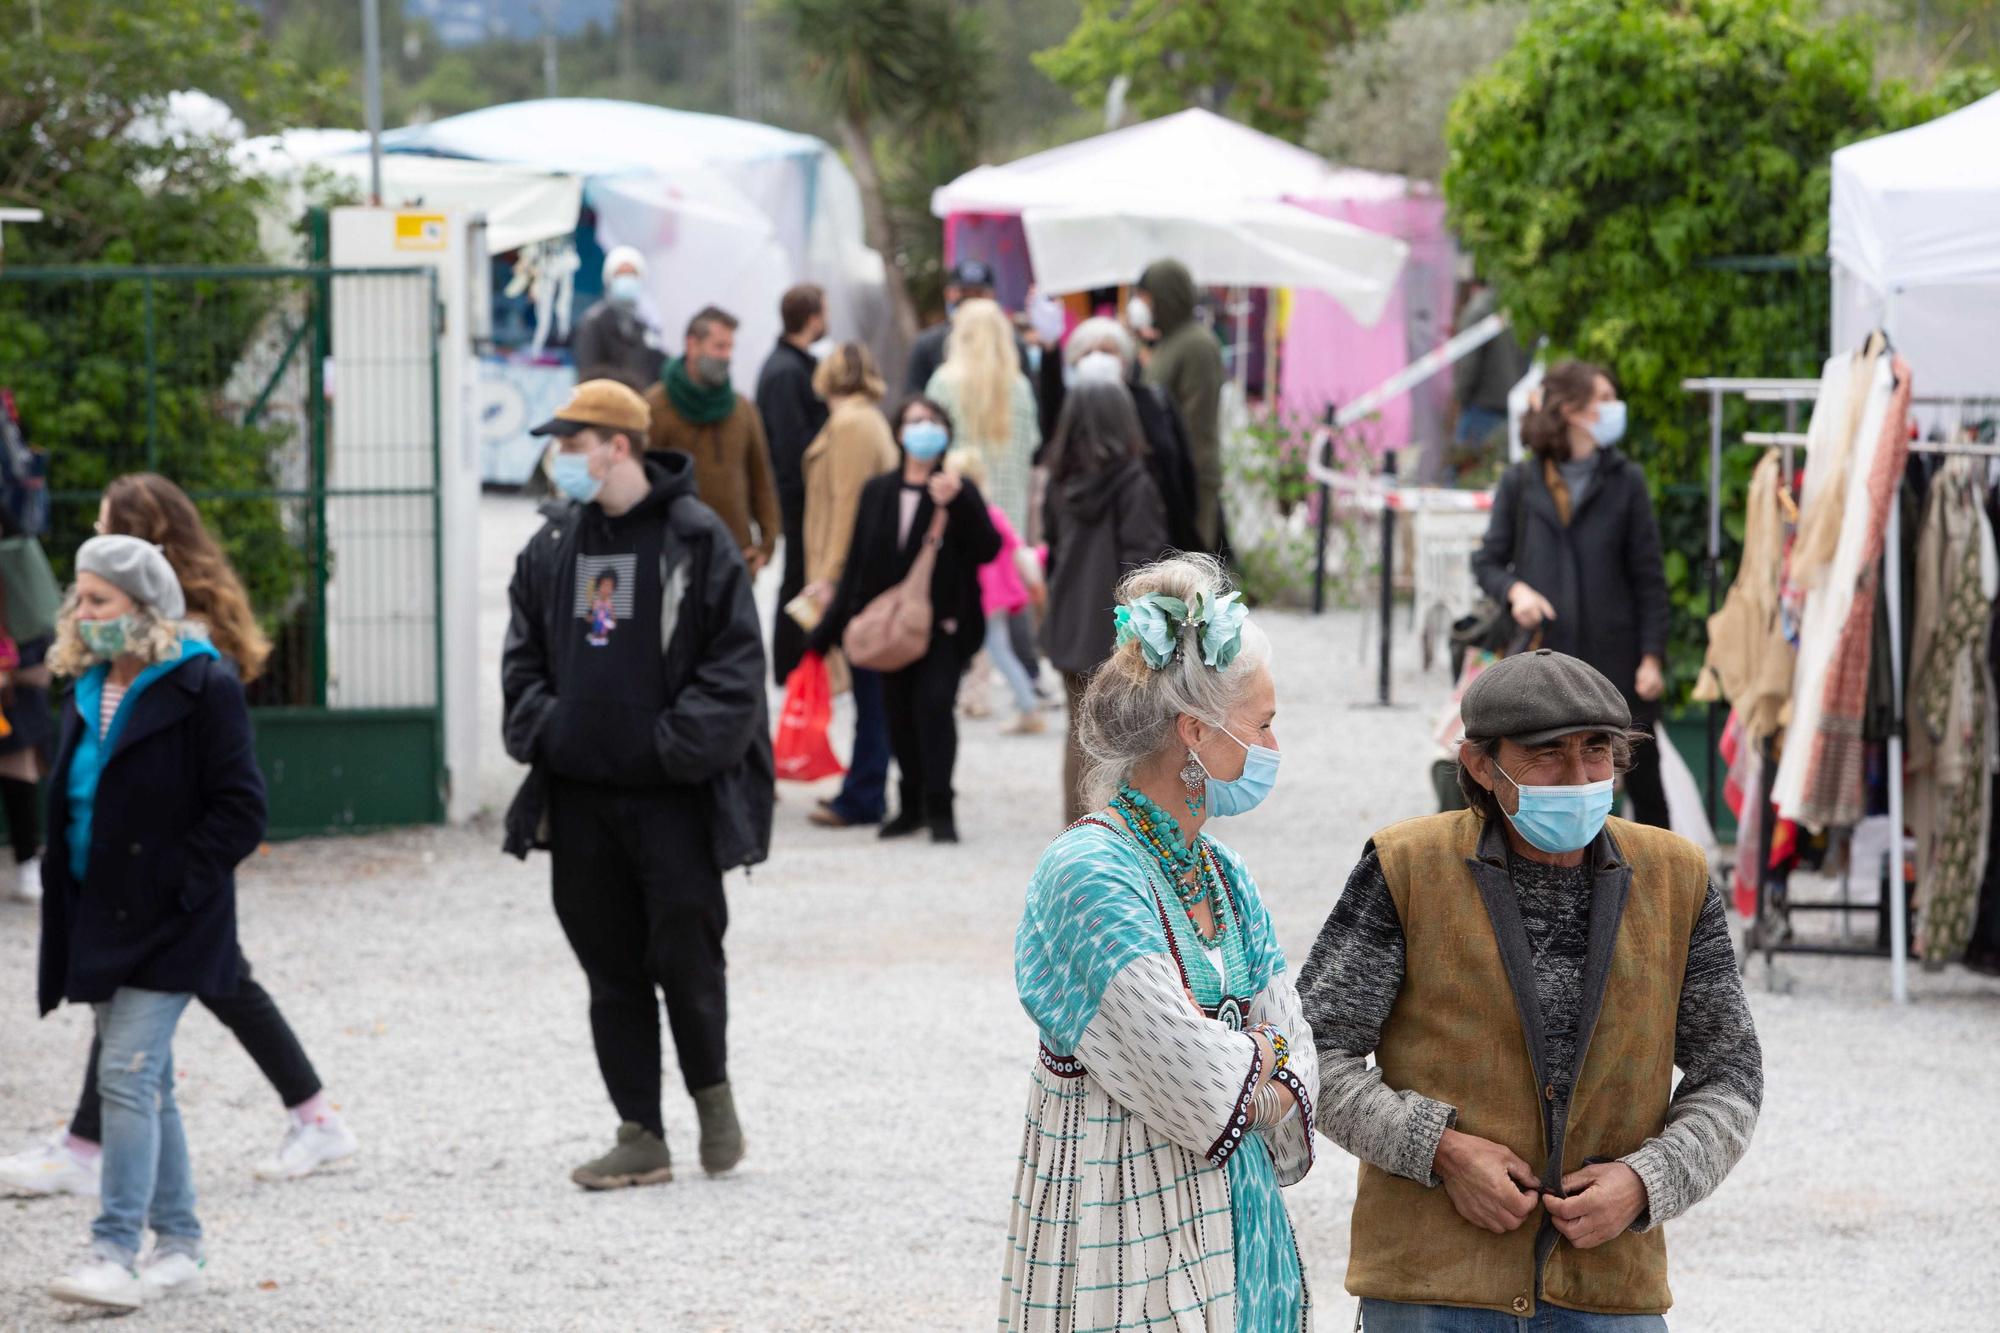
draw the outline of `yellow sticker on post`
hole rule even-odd
[[[398,212],[395,217],[394,245],[397,250],[418,251],[442,251],[448,247],[445,215],[441,213]]]

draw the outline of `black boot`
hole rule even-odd
[[[878,830],[878,838],[889,839],[909,836],[921,831],[925,826],[921,794],[906,784],[901,784],[898,811],[894,817],[884,822]]]
[[[948,795],[941,798],[932,797],[926,802],[927,822],[932,842],[940,844],[955,844],[960,841],[954,819],[952,798]]]

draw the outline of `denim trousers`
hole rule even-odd
[[[1004,612],[996,612],[987,618],[984,645],[989,659],[1005,680],[1014,697],[1017,711],[1023,713],[1035,712],[1038,706],[1031,675],[1016,650],[1011,629],[1012,615]]]
[[[1487,1309],[1430,1305],[1363,1299],[1360,1308],[1362,1333],[1664,1333],[1668,1326],[1661,1315],[1616,1315],[1581,1312],[1542,1302],[1530,1317]]]
[[[100,1049],[98,1080],[102,1102],[101,1212],[91,1226],[94,1247],[134,1263],[149,1223],[163,1246],[198,1254],[201,1236],[185,1134],[175,1098],[172,1041],[178,1021],[193,996],[121,986],[109,1001],[94,1004]]]
[[[891,755],[880,673],[850,666],[851,692],[855,707],[854,737],[847,771],[838,794],[830,803],[834,812],[851,825],[877,824],[885,818],[886,788]]]

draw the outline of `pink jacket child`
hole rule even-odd
[[[1001,550],[993,560],[981,566],[978,571],[984,613],[989,618],[1012,615],[1026,608],[1032,600],[1020,574],[1015,553],[1022,544],[1001,507],[993,503],[989,508],[990,517],[1001,538]]]

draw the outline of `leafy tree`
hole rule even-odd
[[[1826,274],[1814,261],[1825,252],[1832,150],[1850,141],[1938,114],[1992,83],[1975,75],[1958,75],[1926,93],[1874,83],[1871,48],[1855,24],[1824,26],[1801,0],[1542,0],[1505,58],[1462,90],[1447,124],[1449,163],[1443,183],[1454,227],[1518,324],[1547,333],[1555,356],[1579,356],[1609,366],[1618,377],[1636,427],[1631,451],[1645,463],[1660,512],[1676,608],[1673,668],[1684,685],[1700,664],[1706,597],[1696,556],[1705,546],[1705,435],[1697,407],[1678,385],[1693,374],[1814,376],[1824,354],[1829,320]],[[1790,257],[1796,264],[1763,273],[1726,262],[1742,256]],[[1736,458],[1726,500],[1739,497],[1751,459]]]
[[[266,186],[235,169],[227,138],[180,130],[167,114],[169,94],[194,87],[224,100],[251,131],[317,121],[332,81],[306,74],[270,50],[250,9],[217,0],[152,0],[142,6],[94,0],[42,6],[38,28],[22,2],[0,0],[0,23],[10,36],[0,47],[0,204],[41,208],[45,221],[8,230],[9,265],[241,264],[260,260],[257,215]],[[114,475],[148,465],[148,439],[159,469],[192,489],[255,491],[272,487],[271,453],[280,432],[245,422],[236,377],[286,296],[270,281],[239,279],[147,284],[140,280],[28,279],[0,281],[0,381],[13,387],[32,442],[49,450],[54,490],[91,494]],[[295,604],[303,562],[274,502],[234,500],[203,506],[273,628]],[[50,549],[60,562],[87,535],[95,506],[87,501],[58,508]]]
[[[949,0],[777,0],[776,8],[790,25],[805,73],[817,98],[833,116],[861,192],[868,240],[885,256],[891,309],[905,339],[916,332],[916,306],[908,282],[937,230],[926,209],[929,190],[972,164],[980,140],[990,59],[983,29],[975,15],[958,10]],[[918,195],[924,198],[921,217],[914,217]]]
[[[1133,112],[1144,119],[1196,105],[1234,116],[1264,131],[1296,141],[1304,135],[1312,115],[1328,94],[1326,60],[1330,52],[1363,36],[1404,5],[1400,0],[1084,0],[1081,20],[1065,42],[1037,58],[1045,72],[1087,106],[1101,105],[1116,78],[1129,80],[1126,96]]]

